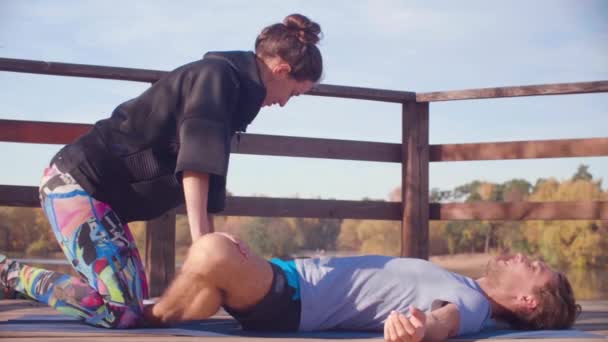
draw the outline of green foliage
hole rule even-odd
[[[338,247],[343,250],[352,251],[365,254],[375,254],[398,255],[400,250],[400,222],[369,220],[344,220],[338,239]]]
[[[533,254],[531,250],[527,239],[522,230],[521,222],[503,222],[501,223],[494,223],[496,227],[494,233],[494,242],[493,247],[498,251],[505,251],[520,252],[528,254]]]
[[[296,251],[302,243],[302,237],[300,233],[290,221],[286,219],[260,218],[256,218],[251,221],[243,228],[245,233],[245,239],[250,245],[253,251],[261,255],[268,257],[274,257],[287,258]]]
[[[572,180],[573,181],[581,180],[586,181],[590,181],[594,178],[593,177],[589,171],[588,172],[589,166],[587,165],[580,165],[576,173],[573,175]]]
[[[448,244],[447,240],[444,235],[445,227],[449,222],[443,221],[431,221],[429,224],[429,251],[430,255],[438,255],[449,254]]]
[[[146,237],[145,222],[141,221],[135,221],[137,222],[132,222],[128,224],[129,229],[133,237],[139,253],[142,258],[145,258],[145,241]]]
[[[335,250],[337,238],[340,232],[341,220],[331,219],[326,219],[296,218],[293,223],[299,232],[302,238],[302,244],[298,247],[308,250]]]
[[[598,221],[534,221],[512,222],[481,222],[446,222],[440,229],[447,245],[448,253],[454,253],[500,251],[518,251],[540,256],[554,266],[567,267],[596,267],[605,266],[608,262],[608,225]],[[608,193],[601,188],[601,180],[594,180],[586,165],[581,165],[571,180],[559,181],[553,178],[539,179],[534,186],[525,180],[514,179],[501,184],[494,184],[481,181],[476,181],[457,187],[452,193],[452,198],[467,201],[541,201],[545,202],[562,201],[575,201],[606,200]]]
[[[26,255],[29,256],[34,256],[41,257],[48,256],[51,252],[55,251],[55,248],[45,240],[39,239],[29,245],[26,250]]]
[[[30,250],[38,255],[52,253],[60,253],[61,251],[53,233],[41,209],[24,208],[16,207],[0,207],[0,251],[18,257],[27,256],[30,245],[36,242],[36,246]]]
[[[185,215],[176,215],[176,249],[187,248],[191,245],[192,241],[188,220],[188,217]]]
[[[443,235],[447,243],[448,250],[449,254],[468,252],[472,253],[485,251],[486,247],[486,241],[492,233],[493,229],[492,224],[482,221],[472,221],[468,222],[462,221],[450,221],[443,228]]]
[[[608,246],[608,229],[598,221],[528,221],[523,224],[523,230],[531,251],[539,254],[551,264],[566,267],[582,267],[591,266],[596,267],[606,265],[608,258],[606,251]],[[537,184],[535,191],[530,197],[530,201],[565,201],[600,200],[606,195],[602,191],[600,181],[593,181],[593,177],[584,176],[587,172],[587,168],[582,165],[577,173],[580,177],[573,176],[573,180],[560,182],[554,179],[545,180]]]
[[[608,258],[608,223],[600,221],[531,221],[515,222],[461,221],[447,222],[431,221],[429,227],[430,250],[432,255],[444,254],[499,251],[518,251],[541,256],[553,265],[585,268],[607,265]],[[216,231],[224,231],[238,236],[249,244],[254,251],[266,257],[277,256],[286,257],[321,251],[334,251],[370,254],[398,255],[401,247],[401,223],[393,221],[317,219],[313,218],[279,218],[215,217]],[[608,191],[602,191],[601,179],[594,179],[587,165],[581,165],[571,179],[560,181],[553,178],[541,178],[533,185],[524,179],[514,179],[498,184],[478,180],[459,186],[452,190],[431,189],[430,202],[472,201],[548,201],[608,200]],[[61,252],[43,212],[38,209],[0,207],[0,251],[17,256],[43,256]],[[187,217],[179,214],[176,220],[176,243],[177,259],[182,260],[191,243]],[[142,256],[145,248],[145,226],[143,222],[132,222],[129,226]],[[399,202],[401,196],[401,188],[391,191],[390,198]]]
[[[507,201],[505,202],[519,201],[527,199],[532,189],[532,184],[525,180],[521,179],[513,179],[502,184],[498,185],[497,190],[495,197],[497,201]]]

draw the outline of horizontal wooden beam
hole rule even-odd
[[[166,73],[165,71],[145,69],[139,69],[119,67],[100,66],[92,65],[31,60],[0,58],[0,71],[5,71],[40,74],[62,76],[67,76],[93,78],[134,81],[151,83],[155,82]]]
[[[0,206],[28,207],[40,207],[38,187],[32,186],[1,185],[0,185]]]
[[[565,83],[506,87],[488,88],[435,92],[416,93],[416,102],[428,102],[460,100],[513,97],[530,96],[553,95],[576,94],[589,93],[608,92],[608,81],[596,81],[592,82]]]
[[[430,145],[430,161],[434,162],[488,160],[526,159],[539,158],[595,157],[600,156],[608,156],[608,138],[590,138],[586,139],[570,139],[529,141],[482,143],[452,144]]]
[[[358,141],[280,136],[253,134],[243,134],[232,139],[232,153],[280,156],[318,158],[383,162],[400,162],[401,145],[394,143],[385,143]],[[0,119],[0,141],[11,142],[51,144],[68,144],[92,128],[92,125],[82,124],[4,120]]]
[[[387,143],[328,139],[297,137],[266,135],[257,134],[242,134],[240,138],[235,137],[232,141],[231,153],[263,155],[297,157],[366,161],[381,162],[401,162],[401,145],[396,143]]]
[[[416,100],[416,93],[412,92],[380,89],[343,86],[320,84],[314,87],[307,95],[345,98],[367,100],[400,103]]]
[[[0,71],[5,71],[40,74],[51,75],[120,80],[154,83],[164,75],[166,71],[146,69],[141,69],[118,67],[103,66],[80,64],[4,58],[0,58]],[[307,95],[324,96],[357,99],[399,103],[407,101],[415,101],[416,93],[412,92],[335,85],[319,84]]]
[[[67,144],[72,142],[82,135],[90,130],[94,126],[87,124],[68,123],[33,121],[9,120],[0,119],[0,141],[7,142],[29,143],[50,144]]]
[[[331,200],[279,198],[251,197],[235,197],[227,197],[226,208],[220,215],[233,216],[296,217],[383,220],[401,220],[402,202],[365,201]],[[494,220],[498,221],[511,220],[515,221],[528,220],[608,220],[608,201],[573,201],[571,202],[483,202],[461,203],[430,203],[429,218],[433,220]],[[0,185],[0,206],[39,207],[37,187],[28,186]],[[177,209],[177,213],[185,214],[183,206]]]
[[[226,209],[218,215],[227,216],[246,216],[279,217],[319,218],[342,219],[383,220],[401,220],[401,203],[397,202],[370,201],[333,200],[311,199],[279,198],[257,197],[247,197],[234,196],[226,198]],[[180,214],[186,214],[185,208],[182,206],[176,211]]]
[[[366,201],[329,200],[305,199],[276,198],[228,196],[226,202],[226,208],[220,215],[233,216],[293,217],[330,218],[343,219],[400,220],[401,206],[400,202]],[[38,188],[33,186],[0,185],[0,206],[35,207],[39,207]],[[182,206],[175,211],[184,215],[186,209]]]
[[[443,204],[435,203],[430,203],[430,220],[494,220],[499,221],[546,220],[608,220],[608,202],[604,201],[581,201],[575,202],[483,202],[461,203],[447,203]]]
[[[232,142],[232,153],[300,157],[401,163],[401,145],[394,143],[371,142],[344,140],[250,134],[241,134],[240,139],[235,137]],[[429,157],[431,162],[548,158],[587,157],[608,156],[608,138],[590,138],[586,139],[574,139],[502,142],[430,145]],[[82,124],[9,120],[0,120],[0,141],[11,142],[53,144],[67,144],[91,129],[92,125]]]
[[[320,84],[307,94],[311,95],[337,97],[400,103],[408,101],[427,102],[471,99],[494,98],[524,96],[551,95],[608,92],[608,81],[597,81],[593,82],[566,83],[507,87],[488,88],[450,91],[419,93],[402,91],[356,87]],[[134,81],[152,83],[168,72],[160,70],[129,68],[32,60],[0,58],[0,71],[5,71],[65,76],[67,76]]]

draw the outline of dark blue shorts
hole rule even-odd
[[[279,259],[272,259],[269,263],[273,272],[273,278],[270,290],[259,303],[246,311],[238,311],[224,306],[224,310],[234,317],[241,325],[245,330],[258,331],[271,331],[294,332],[299,329],[301,309],[300,292],[299,290],[298,275],[293,261],[283,261]]]

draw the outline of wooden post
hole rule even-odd
[[[175,242],[176,220],[175,210],[171,210],[161,216],[145,223],[146,229],[145,269],[147,276],[150,297],[160,296],[164,290],[169,284],[173,278],[175,273]]]
[[[403,105],[402,124],[403,129],[402,146],[402,201],[403,207],[401,256],[428,259],[429,241],[428,235],[429,223],[429,107],[428,102],[419,103],[406,101]]]

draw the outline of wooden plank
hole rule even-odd
[[[233,137],[231,153],[332,159],[401,163],[401,144],[374,142],[267,135],[242,133],[239,138]],[[431,162],[522,159],[608,156],[608,138],[596,138],[500,142],[430,145],[429,158]],[[68,144],[92,128],[92,125],[84,124],[12,120],[0,119],[0,141],[10,142],[56,144]]]
[[[0,58],[0,71],[7,71],[40,74],[63,76],[68,76],[94,78],[120,80],[124,80],[142,82],[155,82],[166,73],[165,71],[145,69],[139,69],[119,67],[100,66],[92,65],[31,60]]]
[[[367,161],[380,162],[401,162],[401,145],[394,143],[387,143],[329,139],[295,137],[254,134],[241,134],[240,138],[235,137],[232,141],[231,153],[280,156],[299,157],[333,159]]]
[[[222,216],[244,216],[277,217],[322,218],[345,219],[388,220],[401,220],[401,204],[397,202],[368,201],[332,200],[252,197],[231,196],[226,198],[226,207],[224,211],[218,214]],[[185,214],[185,208],[179,207],[178,213]]]
[[[90,130],[94,126],[87,124],[68,123],[33,121],[9,120],[0,119],[0,141],[26,143],[55,144],[67,144],[73,142],[77,138]]]
[[[30,207],[40,207],[38,187],[32,186],[1,185],[0,186],[0,206]],[[42,169],[41,171],[41,177],[42,175]]]
[[[400,202],[330,200],[278,198],[250,197],[231,196],[227,198],[226,210],[220,215],[231,216],[297,217],[384,220],[401,220],[402,214],[402,206]],[[571,202],[496,202],[450,203],[430,203],[429,208],[429,219],[434,220],[608,220],[608,201],[573,201]],[[0,206],[39,207],[37,186],[28,186],[0,185]],[[182,214],[186,211],[181,207],[176,210]]]
[[[127,68],[55,62],[4,58],[0,58],[0,71],[5,71],[29,73],[52,75],[122,80],[154,83],[168,72],[159,70]],[[404,101],[413,101],[417,95],[413,92],[400,91],[368,88],[321,84],[314,87],[316,88],[306,95],[326,96],[400,103]]]
[[[233,138],[231,147],[232,153],[299,157],[386,162],[401,162],[401,145],[394,143],[385,143],[345,140],[293,137],[256,134],[242,134]],[[0,141],[28,143],[61,144],[67,144],[72,142],[77,138],[91,129],[93,125],[51,122],[41,122],[0,119]]]
[[[146,222],[145,270],[147,277],[150,297],[156,297],[161,295],[165,289],[173,279],[175,274],[175,248],[176,216],[175,211],[171,210],[157,218]]]
[[[306,95],[311,95],[331,97],[345,98],[367,100],[400,103],[407,101],[414,101],[416,98],[416,93],[412,92],[381,89],[354,87],[323,84],[318,84]]]
[[[392,220],[401,220],[401,204],[397,202],[370,201],[328,200],[281,198],[249,197],[229,196],[226,200],[226,209],[220,214],[227,216],[252,216],[275,217],[299,217],[349,219]],[[29,186],[0,185],[0,206],[39,207],[37,187]],[[184,214],[185,210],[183,206],[176,209],[177,213]]]
[[[494,220],[498,221],[507,220],[515,221],[530,220],[608,220],[608,202],[604,201],[581,201],[575,202],[486,202],[430,204],[430,220]]]
[[[608,92],[608,81],[602,80],[601,81],[536,85],[487,88],[462,90],[419,93],[416,94],[416,102],[429,102],[459,100],[494,98],[529,96],[552,95],[577,94],[588,93]]]
[[[554,158],[585,157],[608,156],[608,138],[589,138],[587,139],[572,139],[550,140],[505,142],[431,145],[430,148],[430,161],[434,162],[484,160],[530,159],[537,158]]]
[[[428,249],[429,239],[428,235],[429,215],[429,104],[409,102],[403,104],[403,116],[402,120],[403,132],[402,195],[403,211],[401,256],[414,257],[428,259]]]

